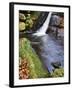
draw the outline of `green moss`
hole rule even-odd
[[[39,58],[31,46],[29,40],[28,40],[25,38],[24,38],[20,40],[19,47],[19,55],[21,58],[26,57],[28,59],[29,65],[30,74],[30,78],[42,78],[50,76],[49,75],[48,71],[44,68]]]
[[[64,69],[62,68],[58,68],[60,69],[55,69],[51,74],[52,77],[63,77],[64,75]]]
[[[25,30],[26,27],[24,22],[19,22],[19,29],[20,31]]]
[[[19,29],[20,31],[25,30],[30,30],[33,26],[35,22],[40,14],[40,12],[35,11],[37,12],[32,11],[34,12],[30,11],[26,11],[28,12],[20,13],[19,14]],[[23,23],[20,23],[21,22]]]

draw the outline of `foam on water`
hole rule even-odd
[[[50,20],[51,18],[52,12],[49,12],[49,13],[46,20],[45,21],[42,27],[39,28],[36,33],[32,34],[38,36],[42,36],[46,34],[47,28],[48,30]]]

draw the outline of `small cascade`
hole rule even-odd
[[[47,18],[42,26],[38,29],[36,33],[32,34],[38,36],[42,36],[46,34],[47,28],[48,30],[50,20],[51,18],[52,12],[49,12],[48,16],[47,17]]]

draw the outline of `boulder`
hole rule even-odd
[[[24,14],[20,13],[19,14],[19,19],[24,21],[25,19],[26,21],[26,18]]]
[[[60,24],[61,18],[59,16],[55,15],[54,14],[51,18],[50,23],[50,25],[55,26],[61,25]]]
[[[23,22],[19,22],[19,28],[20,32],[21,30],[25,30],[25,23]]]
[[[55,62],[52,62],[51,65],[55,68],[60,68],[61,64],[61,62],[57,62],[59,61]]]

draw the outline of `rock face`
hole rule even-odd
[[[36,21],[36,22],[32,29],[35,31],[37,31],[44,23],[49,13],[47,12],[41,12],[37,20]]]
[[[50,25],[55,26],[61,25],[60,24],[61,18],[59,16],[55,15],[54,14],[51,18]]]
[[[50,22],[49,27],[47,31],[47,34],[49,32],[55,36],[57,40],[58,38],[59,40],[63,45],[64,43],[64,16],[62,16],[62,17],[56,14],[57,15],[53,14],[55,15],[52,15]]]

